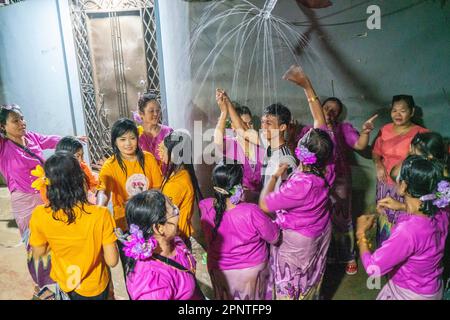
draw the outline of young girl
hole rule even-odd
[[[161,107],[155,94],[151,93],[146,93],[138,100],[139,115],[142,120],[142,123],[144,131],[139,138],[139,145],[142,150],[152,153],[161,167],[163,174],[167,168],[162,159],[161,152],[160,152],[164,139],[173,129],[167,126],[161,124],[162,113],[161,112]]]
[[[81,142],[76,137],[66,136],[59,141],[56,147],[55,151],[67,151],[74,155],[79,162],[82,169],[85,175],[87,185],[88,189],[88,201],[92,204],[96,204],[96,199],[95,195],[98,184],[98,179],[92,172],[88,165],[84,162],[83,155],[83,146]],[[44,203],[48,204],[48,199],[46,193],[46,189],[45,185],[40,184],[41,197]]]
[[[428,130],[411,122],[415,112],[415,105],[413,97],[408,95],[398,95],[393,97],[392,101],[391,114],[392,122],[382,127],[375,141],[372,154],[376,169],[377,181],[377,190],[376,201],[389,196],[397,200],[401,200],[396,191],[395,182],[391,179],[390,174],[393,167],[401,163],[407,157],[413,137],[418,133],[428,132]],[[390,230],[396,219],[397,213],[386,208],[385,213],[378,216],[377,231],[377,241],[379,246],[390,236]]]
[[[164,175],[164,179],[162,183],[161,190],[166,196],[168,196],[175,205],[180,208],[180,215],[178,221],[178,227],[181,238],[190,246],[189,238],[193,233],[193,227],[191,221],[194,210],[194,201],[197,200],[197,204],[203,197],[199,187],[197,178],[194,170],[192,158],[192,148],[191,139],[189,135],[180,130],[176,130],[169,134],[164,140],[162,148],[162,160],[167,169]]]
[[[130,228],[130,234],[124,242],[124,252],[128,259],[126,267],[126,281],[127,289],[132,300],[202,300],[202,295],[196,284],[195,273],[196,261],[181,239],[176,236],[177,230],[179,210],[158,190],[149,190],[135,196],[127,203],[126,210],[127,221]]]
[[[399,212],[397,222],[392,228],[390,237],[374,253],[370,252],[368,243],[365,234],[372,226],[375,220],[374,216],[364,215],[358,218],[356,235],[363,264],[369,275],[378,277],[389,274],[389,280],[378,295],[378,300],[441,300],[443,290],[441,261],[444,254],[445,241],[448,233],[449,215],[448,206],[450,202],[450,183],[444,180],[442,166],[434,160],[428,160],[420,156],[414,155],[408,157],[402,164],[399,181],[399,195],[403,196],[406,207],[404,212]],[[384,204],[380,207],[398,209]]]
[[[95,176],[89,167],[84,160],[84,155],[83,146],[79,139],[75,137],[70,136],[66,136],[61,139],[57,145],[55,150],[56,152],[64,150],[68,151],[74,155],[79,162],[82,169],[85,174],[87,182],[88,189],[90,192],[90,194],[95,193],[96,189],[98,185],[98,177]]]
[[[243,181],[243,185],[245,193],[245,201],[257,203],[262,186],[262,172],[264,157],[264,149],[258,145],[246,140],[243,135],[236,134],[233,138],[225,135],[225,130],[228,113],[228,107],[231,103],[223,90],[216,90],[216,99],[221,111],[215,131],[214,140],[218,153],[226,158],[224,161],[232,160],[232,162],[236,161],[243,165],[243,170],[244,174]],[[251,114],[243,114],[242,109],[234,108],[241,118],[245,129],[254,129],[251,120]]]
[[[206,238],[208,258],[208,270],[212,281],[215,299],[224,300],[236,299],[241,300],[264,300],[271,297],[266,297],[266,291],[269,275],[267,243],[275,244],[279,237],[278,227],[254,204],[242,202],[243,192],[242,181],[243,175],[241,166],[237,164],[223,164],[215,167],[212,174],[215,198],[206,199],[200,202],[201,220],[202,228]]]
[[[271,178],[261,194],[260,201],[260,208],[274,218],[276,212],[276,221],[282,231],[282,240],[280,246],[271,246],[271,283],[269,289],[274,299],[318,299],[326,264],[326,258],[331,236],[329,195],[334,179],[334,143],[326,129],[325,118],[318,97],[309,97],[313,91],[311,83],[304,73],[299,68],[295,68],[287,75],[288,79],[303,87],[307,95],[311,110],[315,116],[314,126],[325,129],[311,129],[299,142],[295,152],[300,164],[294,172],[278,191],[273,192],[277,180],[286,170],[287,166],[281,166]]]
[[[58,284],[57,296],[61,299],[78,300],[106,300],[110,278],[108,266],[113,267],[118,263],[118,253],[116,245],[116,237],[114,233],[115,224],[107,208],[89,204],[87,200],[87,188],[85,176],[76,158],[70,153],[66,151],[59,151],[45,162],[44,168],[47,184],[47,196],[49,201],[49,205],[40,205],[33,211],[30,223],[30,244],[32,248],[34,258],[37,262],[50,248],[52,252],[52,265],[50,277]]]
[[[97,204],[105,206],[108,204],[110,196],[112,195],[112,199],[114,218],[118,227],[124,232],[128,230],[125,217],[125,204],[132,196],[149,189],[161,187],[162,176],[158,165],[154,157],[149,153],[141,150],[138,144],[138,130],[134,122],[128,119],[119,119],[113,125],[111,131],[111,141],[114,154],[110,158],[106,160],[99,174],[99,179],[100,183],[98,187]]]

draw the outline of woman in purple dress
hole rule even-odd
[[[243,195],[242,179],[243,175],[241,166],[237,164],[222,164],[215,167],[212,178],[214,187],[215,198],[206,199],[200,202],[201,222],[202,228],[206,238],[208,258],[208,270],[212,281],[214,292],[214,298],[220,300],[263,300],[271,297],[266,296],[267,283],[269,278],[268,253],[268,243],[275,244],[279,237],[279,230],[276,224],[272,222],[256,204],[247,203],[242,201]]]
[[[226,162],[232,161],[233,164],[236,161],[243,166],[243,185],[245,193],[245,201],[255,203],[257,203],[262,186],[262,172],[265,150],[260,145],[254,144],[247,140],[241,135],[236,134],[235,136],[231,137],[225,134],[226,123],[228,115],[228,109],[227,104],[231,103],[226,94],[222,90],[217,90],[216,95],[216,99],[221,112],[215,131],[214,142],[219,155],[224,157]],[[236,107],[235,110],[239,115],[246,129],[253,129],[252,116],[249,109],[245,107]]]
[[[361,151],[367,148],[369,141],[369,134],[374,128],[373,122],[377,116],[376,114],[363,124],[361,134],[350,123],[338,121],[343,109],[343,105],[340,99],[332,97],[325,100],[322,105],[328,130],[332,131],[336,142],[336,158],[335,162],[336,178],[335,182],[331,191],[332,207],[332,211],[331,216],[333,229],[332,238],[328,255],[329,262],[334,262],[346,264],[345,270],[347,274],[352,275],[357,274],[357,266],[355,258],[355,247],[354,232],[352,214],[352,180],[350,162],[350,157],[353,150],[357,150]],[[301,131],[297,139],[298,140],[313,126],[305,126]]]
[[[122,237],[124,254],[128,258],[126,264],[126,284],[131,300],[202,300],[203,296],[196,283],[195,273],[196,269],[196,263],[195,259],[182,240],[177,236],[179,209],[171,203],[169,199],[158,190],[149,190],[136,195],[127,203],[126,210],[127,223],[130,227],[128,236]]]
[[[366,237],[366,233],[375,223],[375,215],[364,215],[358,218],[356,236],[364,268],[370,276],[376,278],[388,274],[388,281],[379,294],[377,300],[441,300],[444,286],[442,279],[443,268],[442,263],[449,222],[450,183],[443,178],[443,166],[434,160],[428,160],[422,156],[412,155],[403,162],[399,177],[398,194],[404,198],[404,204],[391,199],[387,202],[380,199],[379,207],[398,211],[397,221],[391,230],[391,235],[375,252],[371,253],[369,242]]]

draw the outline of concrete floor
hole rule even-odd
[[[20,243],[20,238],[18,230],[10,211],[10,207],[9,194],[7,188],[0,188],[0,300],[26,300],[31,299],[33,292],[33,284],[26,265],[26,258],[24,246]],[[360,269],[357,275],[349,276],[344,273],[342,266],[328,266],[324,282],[322,293],[324,299],[343,300],[367,300],[374,299],[378,293],[378,290],[369,290],[366,285],[367,277],[365,271]],[[207,297],[211,297],[211,283],[207,271],[206,266],[202,261],[203,248],[195,241],[193,244],[193,251],[197,261],[197,276],[201,287]],[[119,265],[112,269],[112,274],[116,299],[121,300],[128,299],[126,292],[121,266]]]

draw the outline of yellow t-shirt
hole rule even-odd
[[[108,209],[104,207],[88,204],[84,204],[84,211],[77,207],[73,209],[76,215],[76,221],[68,226],[66,222],[54,219],[52,209],[41,205],[34,209],[30,222],[30,245],[38,247],[48,244],[52,251],[51,264],[52,262],[50,277],[59,284],[63,291],[68,292],[74,291],[83,296],[92,297],[101,294],[107,287],[110,279],[109,270],[104,260],[102,246],[115,243],[117,238],[114,233],[115,223]],[[66,219],[65,214],[60,210],[54,214],[61,219]]]
[[[186,239],[190,237],[194,230],[191,222],[194,209],[195,193],[188,170],[181,170],[176,175],[172,176],[164,186],[163,193],[172,200],[173,203],[180,209],[180,213],[178,225],[180,237],[181,236]]]
[[[99,174],[99,185],[96,189],[105,191],[107,194],[112,193],[112,199],[114,218],[118,227],[124,232],[128,230],[125,215],[125,206],[127,201],[135,195],[141,192],[151,189],[160,187],[162,182],[162,175],[158,163],[153,155],[144,151],[145,171],[145,175],[138,161],[134,161],[122,160],[126,169],[127,175],[120,167],[114,156],[106,160]]]

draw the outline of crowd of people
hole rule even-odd
[[[35,299],[90,300],[115,299],[110,270],[121,262],[130,299],[195,300],[205,299],[195,277],[196,262],[191,250],[192,235],[197,231],[204,234],[208,270],[214,291],[213,300],[293,300],[320,299],[327,263],[340,263],[349,276],[358,272],[358,260],[370,276],[386,277],[387,281],[377,299],[442,299],[445,287],[443,262],[449,223],[450,184],[448,178],[448,149],[441,135],[413,123],[415,105],[412,95],[393,96],[391,108],[392,122],[382,126],[371,147],[369,143],[377,114],[366,120],[359,132],[351,123],[339,121],[344,106],[338,98],[332,97],[321,103],[308,77],[299,66],[292,66],[283,77],[304,90],[313,122],[292,135],[292,114],[288,107],[278,103],[265,107],[261,119],[261,134],[253,128],[252,113],[247,107],[237,107],[223,89],[216,89],[216,100],[220,113],[214,135],[216,155],[220,160],[211,172],[212,190],[203,193],[214,195],[208,199],[203,196],[192,162],[190,134],[161,124],[161,107],[155,94],[148,93],[140,97],[133,119],[118,119],[111,128],[112,155],[104,161],[98,175],[84,162],[83,149],[87,137],[63,137],[42,135],[28,130],[21,109],[16,105],[1,105],[0,172],[4,177],[11,195],[12,211],[27,251],[29,271],[35,285]],[[371,148],[377,177],[376,212],[363,212],[353,224],[351,172],[349,154]],[[192,220],[195,211],[199,212],[201,229],[195,231]],[[375,227],[377,236],[376,244],[368,240],[368,232]],[[56,152],[45,161],[43,151],[54,148]]]

